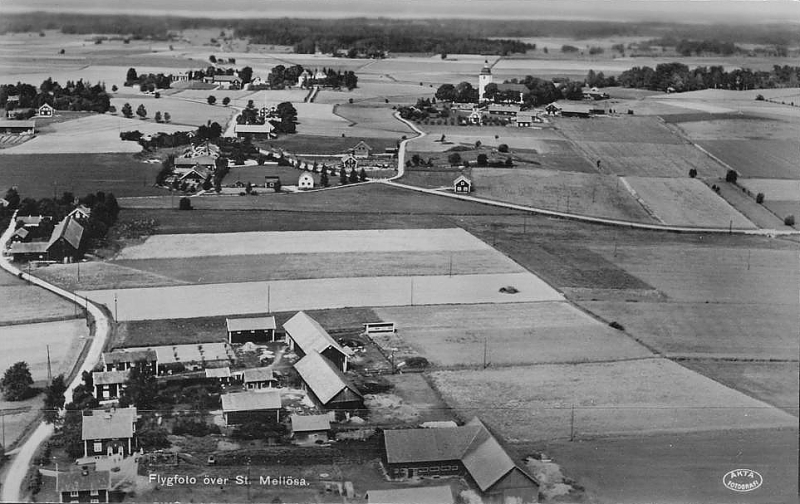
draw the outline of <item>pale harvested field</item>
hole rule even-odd
[[[569,438],[571,409],[574,405],[574,430],[578,437],[651,434],[661,432],[673,432],[780,427],[797,427],[797,418],[713,381],[666,359],[653,358],[633,361],[571,365],[543,365],[474,371],[442,371],[432,373],[433,380],[446,401],[463,417],[467,418],[477,414],[506,435],[509,440],[537,441]]]
[[[684,143],[680,138],[675,135],[655,117],[623,116],[619,117],[595,117],[587,120],[563,119],[557,122],[558,129],[571,140],[578,142],[614,142],[657,144],[669,144],[678,145]]]
[[[122,288],[156,286],[181,285],[187,283],[176,279],[169,275],[158,274],[142,268],[137,268],[111,262],[95,261],[80,264],[80,282],[78,278],[78,267],[77,263],[69,264],[56,264],[37,270],[36,276],[71,291],[88,289],[111,288]],[[187,261],[175,260],[176,263],[184,267],[188,266]]]
[[[78,316],[76,310],[72,303],[39,287],[29,285],[28,283],[17,279],[3,272],[3,277],[7,277],[9,281],[0,287],[0,324],[9,324],[69,318]],[[42,268],[31,271],[37,276],[48,268]],[[5,329],[0,325],[0,333]]]
[[[474,196],[570,213],[640,222],[657,223],[614,176],[538,169],[492,168],[473,168],[471,171],[474,184]]]
[[[564,142],[564,136],[551,127],[545,126],[540,129],[524,128],[510,128],[495,126],[453,126],[416,124],[418,128],[426,132],[427,136],[410,141],[407,147],[411,151],[423,152],[430,151],[445,151],[457,145],[463,145],[473,147],[478,140],[484,148],[496,149],[500,144],[507,144],[512,151],[516,149],[534,149],[540,152],[551,152],[555,149],[561,150],[562,145],[552,143],[553,141]],[[446,143],[439,142],[443,134]]]
[[[17,146],[0,150],[0,154],[52,154],[75,153],[108,153],[112,152],[133,153],[139,152],[143,149],[137,142],[120,140],[120,132],[137,130],[145,134],[153,134],[159,132],[168,132],[192,130],[191,126],[167,124],[159,124],[152,121],[145,121],[104,114],[100,114],[51,125],[54,132],[37,136],[29,141]]]
[[[113,98],[111,102],[120,114],[125,103],[129,103],[135,113],[141,103],[148,113],[146,122],[151,123],[149,128],[162,126],[162,124],[156,123],[154,118],[157,111],[161,111],[162,115],[166,112],[170,114],[170,125],[188,125],[196,128],[210,121],[219,123],[223,127],[234,114],[235,109],[221,105],[222,96],[217,95],[217,105],[209,105],[206,101],[207,96],[214,93],[213,91],[207,93],[199,102],[167,96],[163,96],[157,99],[150,95],[139,97],[131,97]],[[138,116],[133,116],[139,121]]]
[[[190,261],[183,259],[152,259],[115,261],[92,282],[86,282],[81,288],[100,289],[118,285],[122,287],[139,287],[187,283],[217,283],[350,277],[448,275],[455,275],[524,272],[523,268],[504,256],[492,250],[464,250],[456,252],[428,252],[422,251],[410,253],[382,252],[245,255],[220,256],[195,258]],[[142,281],[138,285],[135,275],[137,271],[142,275]]]
[[[800,224],[800,202],[796,201],[772,201],[766,200],[764,205],[780,217],[778,218],[784,218],[792,214],[795,218],[795,223],[794,228],[797,229]]]
[[[144,243],[126,248],[118,255],[117,259],[182,258],[210,256],[311,253],[405,252],[492,250],[489,246],[460,228],[449,229],[306,231],[227,233],[206,233],[171,235],[157,235],[148,237]]]
[[[388,98],[392,104],[415,102],[414,96],[421,97],[432,97],[435,91],[428,87],[416,84],[402,83],[395,82],[383,75],[359,74],[358,88],[348,91],[336,91],[322,88],[313,102],[323,104],[329,104],[346,103],[351,98],[356,102],[366,101],[375,102],[385,102]]]
[[[792,229],[784,224],[783,219],[774,214],[766,205],[771,204],[772,200],[765,200],[765,204],[758,204],[754,198],[743,191],[739,186],[721,181],[717,184],[720,189],[718,194],[726,201],[745,216],[758,227],[765,229],[791,230]],[[748,179],[738,178],[738,183],[743,186]]]
[[[797,315],[800,311],[800,303],[796,297],[793,304],[710,303],[595,301],[580,301],[580,305],[607,320],[614,320],[622,324],[629,333],[671,358],[690,357],[753,359],[774,359],[797,358],[800,346],[797,335]]]
[[[800,281],[800,266],[797,260],[797,251],[735,248],[680,245],[636,246],[618,246],[615,255],[613,244],[600,247],[591,247],[594,251],[665,294],[674,301],[708,303],[743,303],[755,306],[777,304],[797,306]]]
[[[36,381],[47,379],[47,346],[49,345],[53,376],[63,373],[67,375],[76,360],[89,333],[85,320],[79,319],[65,321],[48,322],[7,326],[0,326],[0,340],[3,350],[0,356],[0,370],[4,370],[20,360],[28,363],[32,377]]]
[[[406,128],[403,124],[398,121],[396,126],[390,126],[391,123],[384,123],[384,127],[373,129],[369,123],[359,123],[354,125],[351,121],[334,113],[334,105],[313,103],[295,103],[298,114],[297,132],[301,134],[341,137],[343,134],[347,137],[363,137],[398,138]]]
[[[376,308],[375,312],[382,320],[396,322],[399,338],[429,360],[439,366],[477,366],[482,365],[486,346],[488,362],[494,365],[513,365],[547,363],[588,362],[651,356],[651,352],[624,334],[599,322],[565,301],[535,303],[521,303],[501,305],[474,305]]]
[[[749,141],[756,140],[795,140],[800,132],[800,124],[796,121],[788,121],[766,120],[748,116],[738,116],[734,118],[730,116],[716,119],[711,116],[703,115],[702,120],[683,121],[679,122],[680,128],[693,140],[697,141],[720,140],[724,141],[747,140],[742,145],[749,145]]]
[[[389,106],[373,107],[361,105],[351,105],[347,104],[337,106],[335,110],[336,114],[351,122],[353,127],[357,126],[387,133],[394,133],[398,139],[403,135],[412,136],[417,134],[406,125],[406,124],[396,119],[393,115],[394,111]]]
[[[665,224],[677,226],[722,228],[731,226],[737,229],[755,229],[755,225],[698,179],[680,178],[625,177],[624,180],[630,185],[652,214]]]
[[[287,311],[346,307],[497,303],[510,303],[561,300],[563,296],[529,272],[500,274],[445,276],[379,277],[292,280],[275,281],[91,291],[79,291],[91,299],[113,307],[116,294],[119,320],[139,320],[262,313],[266,310],[268,289],[271,303],[268,311]],[[503,294],[498,290],[507,286],[518,288],[518,294]]]
[[[728,107],[725,107],[717,104],[700,101],[669,100],[669,94],[664,96],[655,97],[652,99],[666,100],[671,105],[676,107],[714,114],[729,113],[736,111]]]
[[[770,179],[800,179],[800,166],[797,161],[800,155],[796,140],[782,139],[749,139],[745,140],[707,140],[697,141],[699,145],[737,171],[741,177],[748,177]]]
[[[766,200],[793,201],[800,201],[800,180],[765,179],[753,178],[743,178],[738,180],[738,183],[746,188],[754,194],[764,193]]]

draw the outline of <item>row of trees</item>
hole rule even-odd
[[[713,88],[740,90],[781,87],[785,86],[794,87],[800,85],[800,67],[775,65],[771,71],[755,71],[748,69],[735,69],[727,72],[722,66],[698,67],[690,70],[685,64],[675,62],[656,65],[655,69],[648,67],[635,67],[622,73],[615,81],[620,85],[626,87],[665,91],[669,88],[677,92]]]
[[[44,81],[38,89],[34,86],[26,83],[0,85],[0,107],[9,110],[16,108],[25,109],[35,109],[46,103],[58,110],[87,111],[103,113],[109,110],[110,104],[110,98],[106,91],[104,84],[100,83],[92,85],[82,80],[74,81],[68,81],[63,86],[50,78]],[[16,99],[10,101],[8,97],[15,97]]]
[[[153,91],[156,89],[169,89],[171,84],[171,77],[162,73],[155,74],[151,73],[147,74],[137,74],[136,69],[131,67],[127,70],[126,77],[125,86],[130,86],[139,85],[142,91]]]
[[[316,85],[338,89],[343,87],[349,90],[357,87],[358,78],[353,70],[347,71],[336,70],[332,68],[323,68],[322,72],[325,76],[317,79],[314,75],[306,84],[307,86]],[[297,84],[300,77],[305,70],[301,65],[292,65],[288,67],[281,65],[273,67],[267,77],[267,84],[272,89],[282,89],[288,86],[293,86]]]

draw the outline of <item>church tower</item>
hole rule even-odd
[[[485,92],[486,86],[492,83],[493,78],[489,64],[487,59],[485,63],[479,74],[478,86],[479,96],[479,102],[485,101]]]

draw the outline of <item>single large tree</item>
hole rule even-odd
[[[133,115],[133,111],[131,106],[129,103],[125,103],[122,108],[121,110],[124,116],[130,119]]]
[[[207,99],[207,103],[210,105],[214,105],[215,104],[217,99],[216,98],[214,95],[209,95]]]
[[[64,375],[60,374],[52,380],[45,390],[44,409],[44,418],[47,423],[55,423],[59,417],[58,412],[64,406],[65,398],[65,394],[67,387],[64,379]]]
[[[156,398],[158,391],[158,386],[155,377],[149,369],[145,366],[137,365],[131,369],[125,388],[120,398],[119,402],[121,407],[135,406],[140,410],[152,410],[156,403]]]
[[[7,369],[0,383],[5,398],[9,401],[19,401],[28,398],[31,392],[31,387],[33,383],[28,364],[23,361],[19,361]]]
[[[146,109],[143,104],[140,104],[136,111],[136,113],[139,117],[143,119],[147,117],[147,113]]]
[[[136,69],[132,67],[128,69],[126,77],[126,82],[131,83],[129,82],[134,82],[138,81],[138,77]]]

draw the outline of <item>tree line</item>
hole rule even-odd
[[[0,106],[6,110],[19,109],[34,110],[46,103],[58,110],[89,111],[103,113],[109,110],[110,104],[110,98],[106,91],[104,84],[100,83],[93,85],[82,80],[74,81],[67,81],[64,86],[48,77],[38,88],[30,84],[22,83],[0,85]],[[9,97],[17,98],[9,101]]]
[[[664,91],[671,90],[676,92],[689,91],[711,88],[738,90],[784,87],[796,87],[800,82],[800,67],[775,65],[771,71],[756,71],[749,69],[735,69],[727,72],[723,66],[699,67],[690,70],[688,66],[677,62],[656,65],[655,69],[647,66],[635,67],[625,71],[616,78],[616,84],[625,87]],[[597,87],[609,84],[606,82],[597,82]]]

